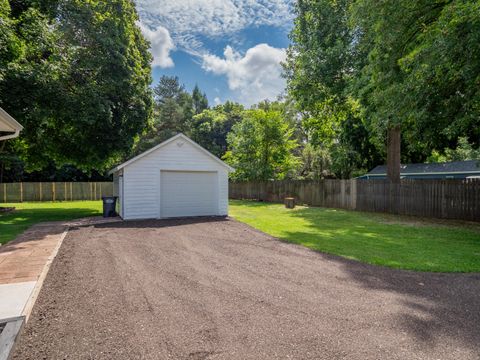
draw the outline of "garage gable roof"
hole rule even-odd
[[[184,140],[189,143],[197,149],[221,165],[228,169],[228,171],[234,171],[234,169],[230,166],[211,153],[195,142],[182,133],[180,133],[142,153],[123,163],[110,170],[109,173],[110,174],[117,172],[125,167],[130,164],[159,149],[175,141],[176,140],[180,139]]]
[[[13,133],[13,134],[0,137],[0,140],[5,140],[10,138],[17,137],[19,133],[23,128],[23,126],[19,123],[11,116],[4,110],[0,107],[0,132],[2,132]]]

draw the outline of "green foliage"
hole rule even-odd
[[[302,117],[307,140],[317,148],[329,148],[335,175],[343,177],[362,168],[370,168],[380,163],[385,155],[386,129],[400,124],[402,131],[403,162],[421,162],[434,151],[441,152],[456,145],[459,137],[465,137],[477,147],[480,143],[480,66],[480,2],[473,0],[452,1],[448,0],[429,1],[391,0],[300,0],[295,4],[296,19],[290,36],[292,43],[288,51],[285,69],[289,94],[293,98]]]
[[[199,114],[204,110],[208,109],[209,105],[208,104],[208,100],[205,93],[202,93],[199,88],[196,84],[192,92],[193,109],[195,114]]]
[[[194,113],[192,97],[185,89],[177,77],[162,76],[154,89],[155,109],[153,122],[146,132],[140,138],[133,151],[134,154],[138,154],[154,146],[179,133],[184,133],[189,136],[190,130],[190,125]]]
[[[19,154],[29,170],[39,169],[52,162],[58,165],[72,164],[82,169],[105,169],[131,149],[135,138],[146,126],[151,116],[152,108],[151,92],[149,86],[151,81],[150,56],[148,46],[137,25],[138,18],[133,2],[129,0],[97,1],[64,0],[58,1],[11,2],[13,7],[10,16],[5,4],[2,0],[2,22],[7,18],[8,30],[2,30],[2,47],[0,51],[0,105],[26,127],[20,139],[16,140],[11,150]],[[3,47],[7,37],[13,45]],[[3,35],[10,30],[11,35]]]
[[[365,54],[365,60],[361,70],[362,75],[355,79],[355,87],[374,129],[379,137],[383,136],[387,124],[401,124],[404,136],[404,144],[411,157],[417,154],[424,158],[433,150],[452,146],[460,136],[466,136],[477,145],[480,140],[480,106],[480,92],[479,88],[480,70],[478,66],[480,59],[480,4],[476,1],[429,1],[389,0],[381,2],[370,0],[357,0],[352,7],[351,21],[360,34],[356,44],[358,53]]]
[[[288,50],[287,59],[285,66],[285,70],[288,81],[289,94],[295,98],[300,109],[307,111],[314,117],[326,113],[325,107],[331,107],[341,104],[345,87],[350,76],[353,58],[349,50],[355,34],[348,28],[348,18],[347,13],[351,0],[299,0],[295,6],[296,19],[290,36],[292,44]]]
[[[8,0],[0,0],[0,80],[1,82],[8,70],[8,64],[13,63],[24,57],[25,45],[18,37],[15,31],[15,21],[11,17],[11,9]]]
[[[234,180],[259,180],[282,179],[286,177],[291,176],[297,164],[297,159],[292,153],[297,146],[296,140],[292,140],[292,130],[287,122],[282,117],[280,112],[272,110],[253,109],[245,111],[243,120],[233,126],[232,131],[228,134],[227,138],[229,150],[223,158],[237,170],[231,175]]]
[[[220,158],[224,156],[227,151],[227,136],[235,124],[242,120],[244,109],[242,105],[230,102],[228,102],[223,105],[219,105],[211,109],[205,109],[199,114],[194,116],[192,122],[190,130],[191,138],[205,148],[215,155]]]
[[[352,0],[335,1],[331,0],[303,0],[297,2],[295,9],[296,13],[295,25],[290,36],[293,44],[289,48],[285,69],[288,85],[289,95],[293,97],[302,116],[302,126],[306,135],[306,140],[321,151],[328,150],[332,168],[327,173],[340,177],[348,177],[356,170],[376,166],[379,157],[377,148],[373,144],[359,103],[352,97],[350,89],[352,80],[355,75],[359,58],[353,46],[358,35],[355,30],[350,27],[349,12]]]
[[[304,147],[301,152],[300,159],[300,163],[297,176],[298,179],[313,180],[317,180],[325,178],[332,176],[331,173],[331,158],[330,153],[327,149],[319,147],[315,147],[311,144],[307,143]]]
[[[458,141],[458,146],[454,149],[446,148],[443,155],[437,151],[433,151],[431,155],[427,160],[430,162],[442,162],[455,161],[476,160],[480,160],[480,147],[476,149],[469,143],[467,137],[461,137]]]

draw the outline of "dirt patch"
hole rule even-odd
[[[186,220],[126,222],[76,228],[69,232],[51,269],[13,358],[20,359],[267,359],[478,359],[480,355],[480,275],[415,273],[367,265],[333,256],[317,253],[296,245],[284,243],[233,220],[200,219]]]

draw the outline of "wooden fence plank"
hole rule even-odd
[[[480,180],[475,179],[459,180],[402,180],[400,184],[391,184],[386,180],[335,180],[328,179],[315,181],[294,181],[290,180],[262,182],[231,182],[229,192],[231,199],[251,199],[283,203],[285,197],[296,197],[297,203],[315,206],[341,208],[360,211],[384,212],[407,215],[480,221]]]
[[[103,196],[113,196],[113,182],[97,182],[93,183],[85,182],[51,182],[25,183],[21,183],[6,183],[0,184],[0,203],[30,201],[54,201],[95,200],[99,199]]]

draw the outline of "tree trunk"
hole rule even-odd
[[[292,197],[286,197],[284,201],[285,201],[285,207],[289,209],[291,209],[295,208],[295,199]]]
[[[388,135],[387,144],[387,178],[393,183],[400,183],[400,170],[401,140],[401,134],[400,125],[389,127],[387,137]]]

